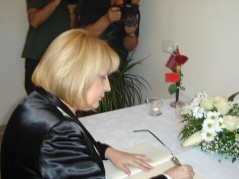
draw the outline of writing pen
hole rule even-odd
[[[151,131],[147,129],[143,129],[139,130],[135,130],[132,132],[148,132],[154,136],[167,150],[171,153],[173,157],[171,159],[175,165],[180,166],[181,166],[181,164],[176,156],[174,156],[170,148],[165,144],[153,133]]]
[[[178,159],[178,158],[174,156],[170,159],[174,162],[175,165],[180,166],[181,166],[181,164]]]

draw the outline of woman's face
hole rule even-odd
[[[104,98],[105,92],[109,92],[111,90],[110,85],[108,78],[109,64],[108,66],[101,69],[99,73],[93,82],[90,88],[87,93],[87,101],[89,105],[90,106],[95,109],[99,107],[99,102]],[[80,110],[86,111],[91,109],[87,106],[86,106],[84,102],[81,102],[80,105]]]

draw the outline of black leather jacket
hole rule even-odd
[[[14,111],[7,125],[3,138],[1,153],[1,171],[2,179],[15,179],[19,178],[32,179],[44,178],[51,179],[58,179],[75,178],[79,179],[88,178],[105,178],[105,170],[102,161],[106,149],[108,145],[97,143],[83,125],[69,109],[55,96],[42,89],[37,89],[22,101]],[[57,107],[64,111],[65,115],[57,109]]]

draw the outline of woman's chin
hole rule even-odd
[[[99,103],[95,104],[91,107],[95,110],[97,110],[99,106]]]
[[[78,110],[82,111],[86,111],[85,112],[93,110],[97,110],[99,106],[99,101],[98,103],[90,104],[92,105],[82,107],[81,105],[81,109]],[[89,106],[90,106],[90,107],[89,108]]]
[[[91,110],[97,110],[99,106],[99,102],[97,103],[95,103],[91,105],[90,104],[91,108],[88,109],[88,111]]]

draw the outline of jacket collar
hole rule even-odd
[[[76,117],[76,115],[62,102],[59,98],[43,89],[44,88],[38,88],[40,87],[36,88],[36,91],[44,97],[52,104],[62,109],[70,118],[75,119]]]

